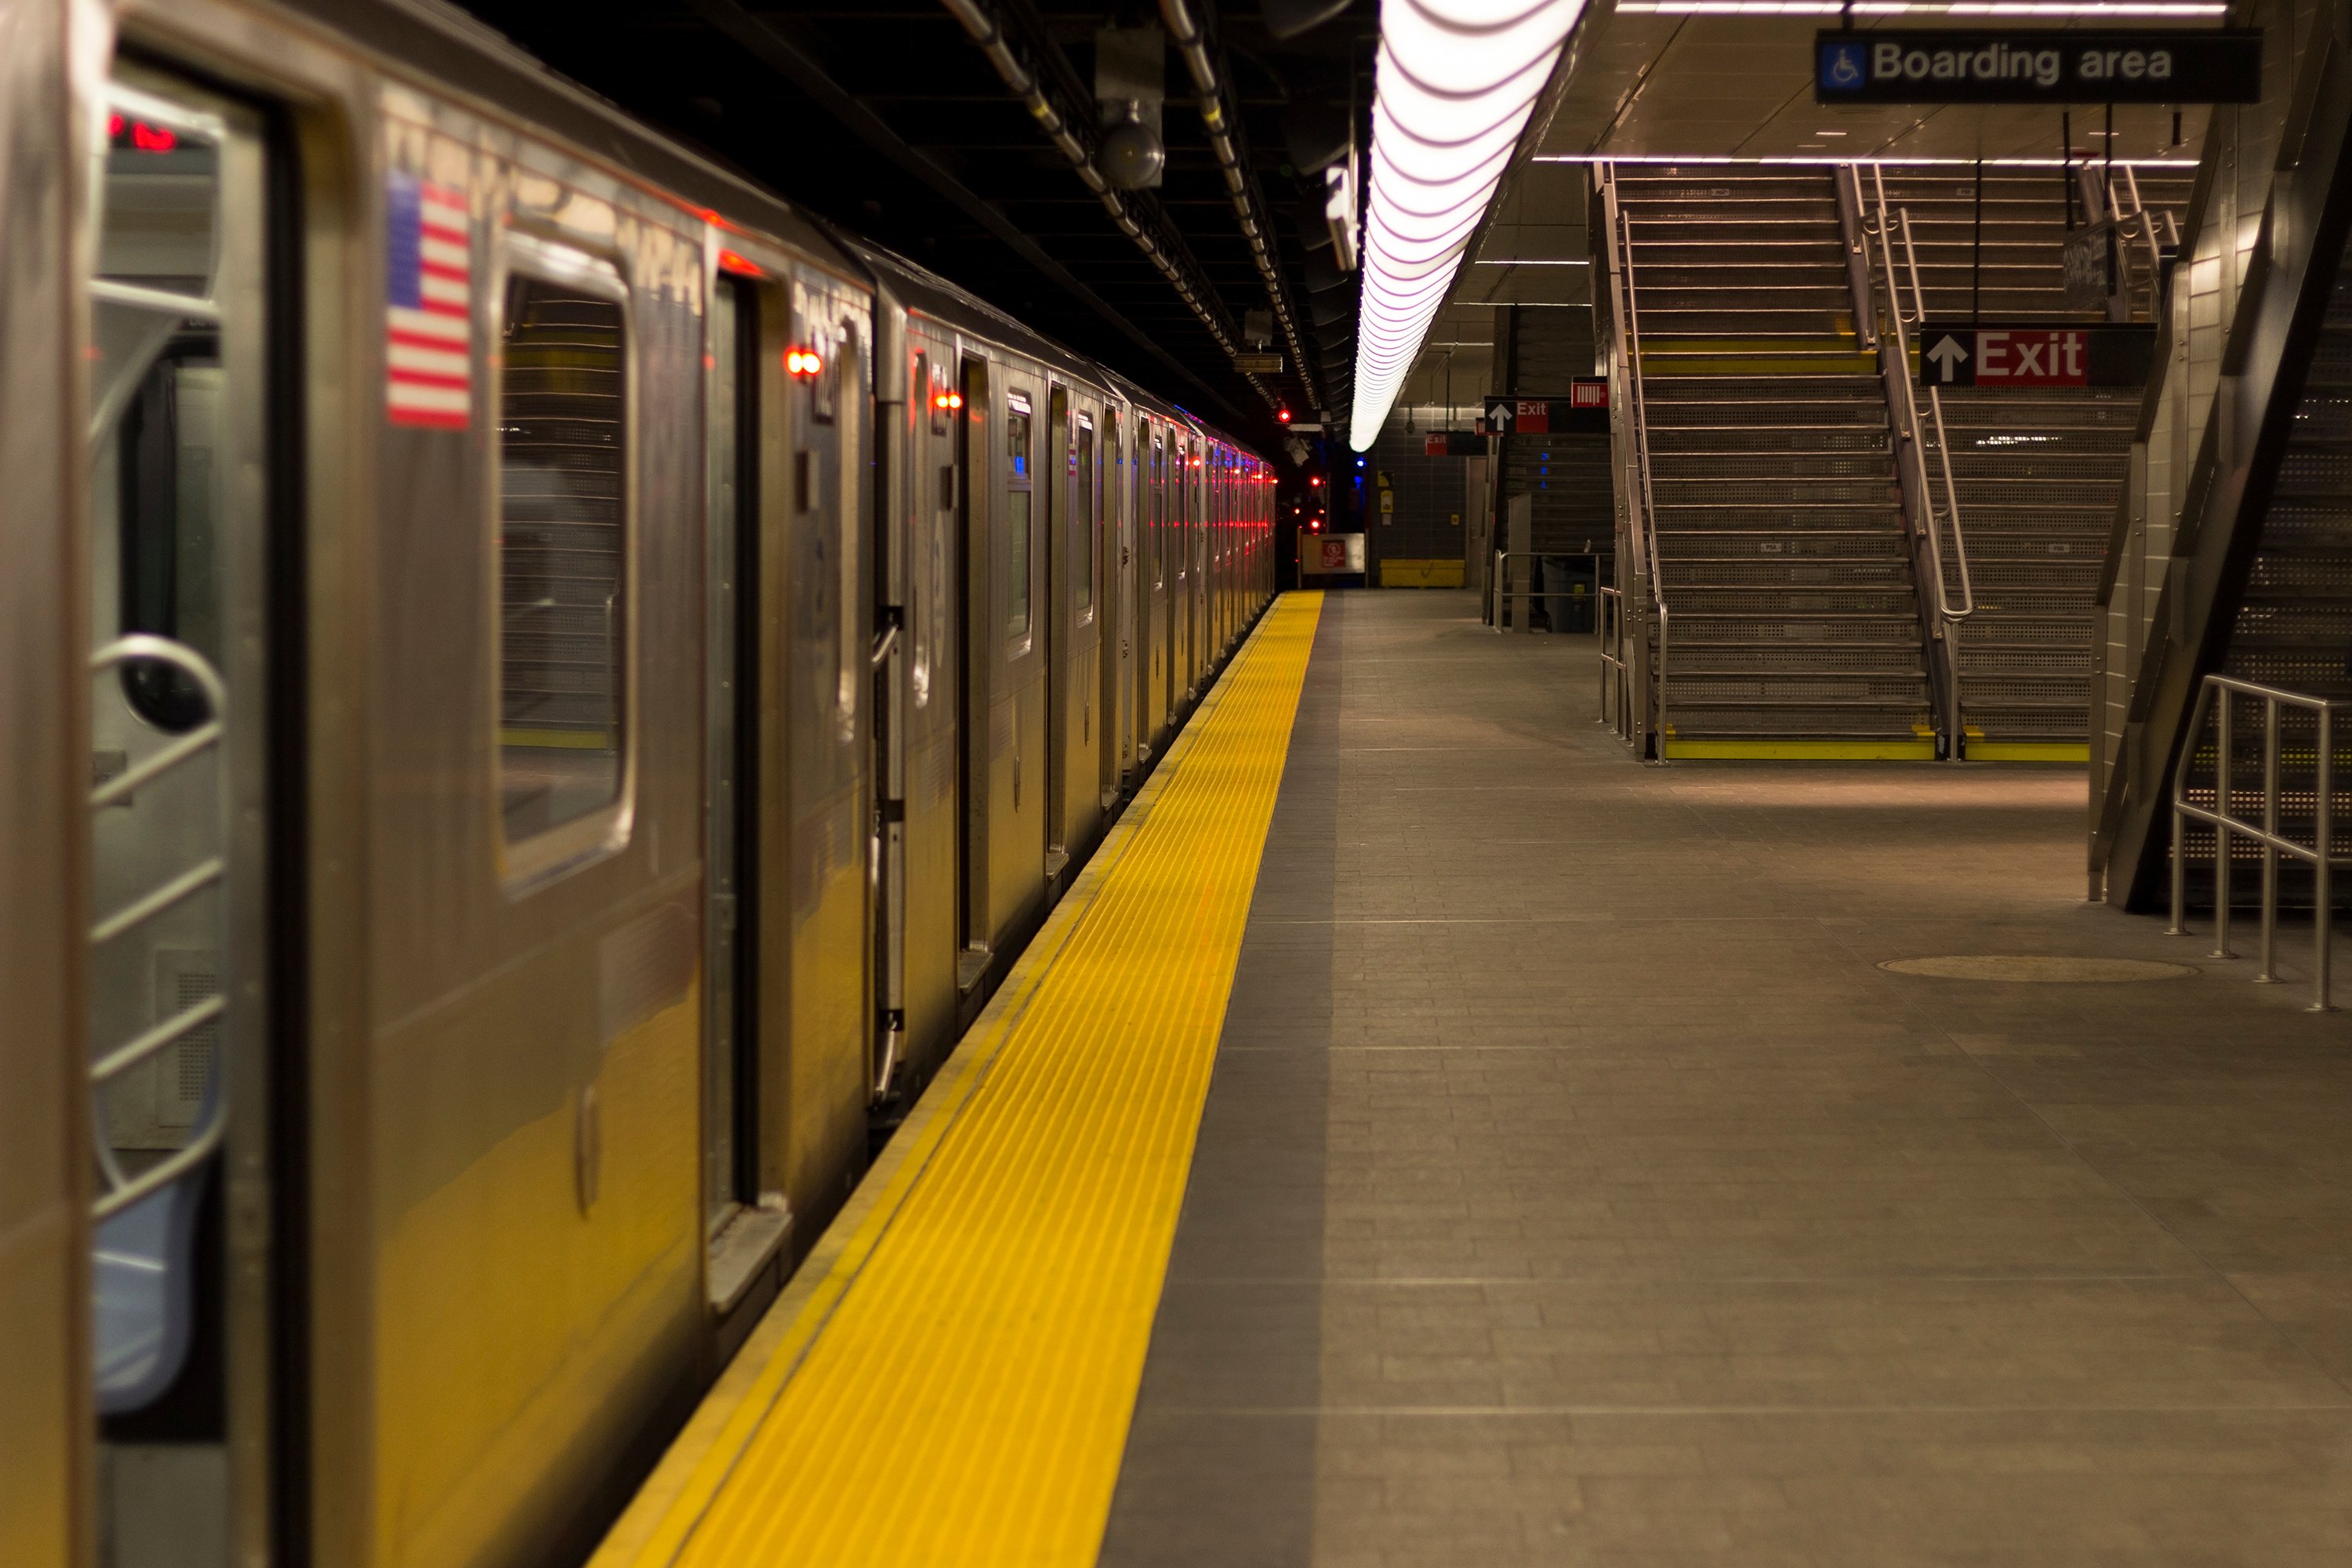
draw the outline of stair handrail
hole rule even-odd
[[[1638,304],[1630,217],[1618,200],[1613,165],[1601,165],[1604,215],[1618,265],[1610,270],[1615,351],[1623,356],[1630,402],[1627,416],[1638,480],[1628,510],[1642,559],[1648,570],[1648,607],[1654,613],[1657,628],[1655,676],[1657,757],[1663,763],[1666,759],[1668,645],[1670,622],[1656,539],[1654,490],[1647,431],[1646,399],[1641,356]]]
[[[1904,420],[1920,480],[1920,496],[1927,513],[1925,531],[1934,578],[1934,605],[1939,619],[1956,625],[1971,616],[1976,608],[1957,488],[1949,460],[1949,447],[1938,388],[1928,383],[1928,422],[1923,426],[1914,381],[1907,326],[1925,322],[1926,305],[1907,207],[1890,207],[1881,165],[1872,165],[1875,206],[1871,226],[1878,241],[1892,313],[1893,349],[1903,391],[1897,413]],[[1943,491],[1942,521],[1938,516],[1934,479],[1927,464],[1924,437],[1930,428],[1933,434]],[[1942,529],[1948,520],[1951,533],[1951,563],[1957,573],[1959,596],[1956,604],[1948,579]],[[1898,272],[1892,237],[1900,226],[1906,268]],[[1907,275],[1910,309],[1906,316],[1903,284]]]
[[[2155,216],[2146,209],[2134,170],[2128,163],[2120,168],[2120,191],[2111,179],[2106,197],[2116,233],[2145,251],[2148,305],[2151,317],[2160,308],[2162,298],[2162,249],[2158,236]],[[2135,319],[2137,313],[2131,304],[2128,268],[2119,282],[2123,285],[2126,320]]]

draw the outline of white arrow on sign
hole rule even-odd
[[[1970,357],[1969,352],[1961,346],[1957,337],[1948,333],[1940,338],[1927,353],[1927,357],[1939,368],[1941,383],[1948,384],[1953,382],[1955,367]]]
[[[1499,433],[1507,430],[1511,425],[1514,411],[1512,405],[1507,402],[1499,402],[1486,409],[1486,417],[1490,430]]]

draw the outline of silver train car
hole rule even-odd
[[[511,1568],[578,1560],[856,1179],[877,1132],[928,1079],[1273,592],[1272,472],[1240,445],[919,268],[815,224],[570,88],[455,12],[403,0],[0,0],[0,1561],[15,1568]]]

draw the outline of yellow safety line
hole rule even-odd
[[[2086,763],[2090,759],[2088,742],[1989,742],[1970,739],[1966,742],[1963,754],[1967,760],[1976,762],[2051,763]]]
[[[1683,357],[1673,355],[1654,355],[1646,351],[1641,358],[1645,375],[1771,376],[1849,375],[1875,373],[1878,365],[1874,353],[1810,357]]]
[[[798,1564],[1090,1563],[1099,1548],[1170,1250],[1209,1075],[1322,597],[1289,594],[1271,610],[900,1131],[594,1559],[592,1568]]]
[[[584,750],[611,750],[608,735],[603,731],[582,731],[524,727],[501,727],[499,733],[500,746],[547,749]]]
[[[1663,743],[1668,759],[1704,760],[1819,760],[1831,761],[1934,760],[1935,749],[1933,739],[1849,741],[1784,739],[1666,739]]]

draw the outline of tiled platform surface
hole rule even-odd
[[[1839,764],[1637,764],[1593,722],[1591,644],[1486,633],[1454,593],[1332,595],[1318,636],[1102,1561],[1112,1567],[1443,1564],[2342,1565],[2352,1561],[2352,1018],[2305,1015],[2301,988],[2250,986],[2251,968],[2081,899],[2084,789],[2079,770]],[[2020,984],[1902,978],[1875,967],[1892,957],[1990,952],[2091,954],[2191,963],[2193,976],[2125,984]]]

